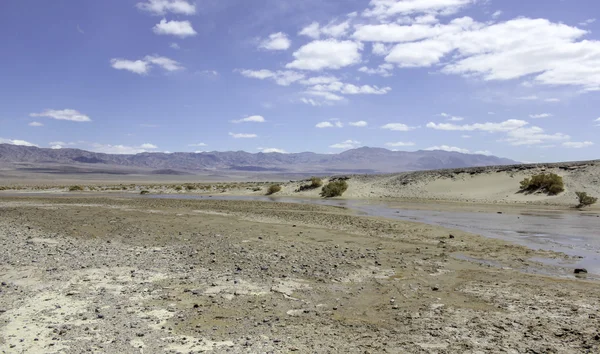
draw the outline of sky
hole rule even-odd
[[[525,162],[600,159],[600,23],[593,16],[600,13],[598,0],[547,0],[543,2],[515,0],[194,0],[1,0],[0,11],[0,143],[55,148],[75,148],[108,153],[235,151],[275,153],[312,152],[335,153],[362,146],[379,147],[402,151],[441,150],[494,155]]]

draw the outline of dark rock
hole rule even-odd
[[[450,234],[449,237],[450,239],[454,239],[456,237],[454,235]]]
[[[586,274],[588,273],[587,269],[582,268],[578,268],[574,270],[574,274]]]

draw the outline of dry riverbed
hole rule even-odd
[[[207,352],[390,353],[592,353],[600,351],[600,283],[584,279],[562,279],[523,273],[518,270],[537,265],[529,259],[561,256],[547,252],[533,251],[509,243],[427,225],[359,216],[350,210],[329,206],[243,201],[138,199],[76,196],[72,197],[0,197],[0,353],[188,353]],[[454,258],[455,254],[491,261],[499,268]]]

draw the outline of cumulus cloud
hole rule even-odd
[[[155,145],[149,143],[143,144],[139,146],[117,145],[104,144],[96,143],[92,143],[92,151],[101,153],[112,154],[126,154],[128,155],[149,152],[148,150],[153,150],[157,148]]]
[[[21,146],[35,147],[39,146],[38,145],[28,142],[24,140],[14,139],[10,139],[0,138],[0,144],[5,144]]]
[[[193,28],[190,21],[178,21],[174,20],[172,21],[168,21],[163,18],[160,22],[153,27],[153,33],[160,35],[171,35],[183,38],[197,35],[197,32]]]
[[[285,150],[276,148],[267,148],[259,147],[258,150],[259,150],[263,153],[274,153],[287,154],[287,152]]]
[[[447,118],[447,120],[456,122],[461,121],[465,120],[464,119],[463,117],[455,116],[445,113],[441,113],[440,116],[446,118]]]
[[[315,40],[303,46],[293,53],[295,60],[287,64],[286,68],[291,69],[295,69],[315,71],[326,69],[338,69],[359,63],[361,60],[361,51],[364,47],[361,43],[347,40],[343,41],[339,41],[334,39],[326,40]]]
[[[475,151],[474,154],[490,156],[494,154],[490,151],[488,150],[478,150],[480,151]]]
[[[321,36],[337,38],[345,36],[348,32],[350,28],[350,21],[346,21],[338,23],[333,21],[328,24],[322,28],[318,22],[314,22],[307,26],[302,29],[298,34],[302,36],[306,36],[315,39],[319,39]]]
[[[318,128],[335,128],[333,127],[341,128],[343,127],[343,123],[338,120],[333,120],[331,121],[327,121],[318,123],[315,127]]]
[[[160,67],[166,71],[172,72],[185,69],[178,62],[172,59],[165,57],[154,55],[147,55],[144,59],[138,60],[131,60],[116,58],[111,59],[111,65],[114,69],[130,71],[130,72],[142,75],[147,74],[154,65]]]
[[[277,32],[279,33],[274,33],[260,43],[259,48],[270,50],[277,50],[275,51],[283,50],[287,50],[291,46],[291,42],[287,35],[282,32]]]
[[[250,122],[259,123],[263,123],[266,121],[265,118],[259,115],[253,115],[255,116],[251,116],[241,119],[232,121],[232,123],[243,123]]]
[[[91,122],[90,116],[83,114],[76,110],[72,109],[68,109],[58,110],[48,109],[40,113],[31,113],[29,117],[43,117],[50,118],[58,120],[64,120],[76,122]]]
[[[304,79],[305,75],[301,73],[294,71],[287,70],[285,71],[272,71],[264,69],[260,70],[251,70],[246,69],[242,70],[239,70],[240,74],[246,77],[251,78],[262,80],[268,79],[272,80],[279,85],[284,86],[288,86],[297,81]]]
[[[170,48],[178,50],[181,49],[178,43],[173,42],[172,44],[171,42],[170,46],[169,44]]]
[[[442,146],[434,146],[426,149],[424,150],[431,151],[437,151],[442,150],[440,151],[456,152],[465,154],[469,154],[471,152],[467,149],[445,145],[440,145]]]
[[[149,12],[155,15],[164,15],[169,12],[176,14],[188,15],[192,15],[196,13],[196,9],[195,5],[183,0],[149,0],[146,2],[141,2],[136,5],[139,9]]]
[[[365,66],[359,68],[359,72],[362,72],[371,75],[379,75],[384,77],[388,77],[392,76],[393,65],[388,63],[387,63],[379,65],[377,68],[369,68]]]
[[[351,149],[359,147],[361,143],[357,141],[351,140],[347,140],[343,142],[331,145],[330,148],[339,149]]]
[[[531,114],[529,117],[533,119],[537,119],[544,118],[552,117],[552,114],[546,113],[542,113],[540,114]]]
[[[359,121],[355,122],[350,122],[349,125],[355,127],[367,127],[368,125],[369,124],[365,121]]]
[[[369,8],[363,12],[363,16],[368,17],[375,17],[383,19],[394,16],[401,15],[409,15],[421,13],[448,15],[455,13],[460,9],[476,2],[476,0],[371,0]]]
[[[190,144],[187,146],[192,147],[204,147],[208,145],[204,143],[193,143],[195,144]]]
[[[393,131],[410,131],[416,129],[416,127],[412,127],[405,124],[399,123],[391,123],[384,125],[380,128]]]
[[[413,142],[389,142],[391,143],[386,143],[386,146],[393,147],[408,147],[417,145]]]
[[[502,15],[503,13],[503,11],[499,10],[497,11],[496,11],[492,14],[492,18],[496,19]]]
[[[229,135],[234,138],[237,139],[243,139],[256,138],[259,136],[255,134],[239,133],[234,133],[230,132]]]
[[[39,122],[33,121],[35,122],[31,122],[27,125],[29,126],[34,127],[39,127],[44,126],[44,124]]]
[[[582,148],[589,147],[594,145],[594,143],[589,141],[586,141],[582,142],[565,142],[561,145],[564,147],[569,148]]]
[[[497,132],[505,132],[513,130],[518,128],[523,127],[529,123],[525,121],[512,119],[503,122],[497,123],[478,123],[470,125],[457,125],[450,123],[435,123],[431,122],[426,125],[429,128],[438,130],[455,131],[474,131]]]

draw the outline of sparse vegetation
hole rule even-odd
[[[321,192],[321,196],[325,198],[330,198],[340,196],[342,196],[345,191],[347,190],[348,186],[347,182],[344,180],[339,180],[331,182],[324,186]]]
[[[593,204],[597,203],[598,199],[598,198],[590,196],[585,192],[576,192],[579,202],[579,206],[578,204],[577,208],[582,208],[593,205]]]
[[[260,187],[255,187],[251,189],[253,190],[251,191],[258,192],[262,190],[262,188]]]
[[[277,184],[272,184],[274,185],[270,185],[267,191],[267,195],[271,195],[280,192],[282,188],[281,187],[281,186]]]
[[[562,177],[552,173],[548,174],[543,174],[535,175],[530,178],[525,178],[521,183],[521,191],[530,193],[539,192],[545,193],[549,195],[556,195],[564,191],[564,183]]]
[[[147,190],[143,190],[139,193],[142,195],[146,195],[151,193]]]
[[[322,186],[323,184],[322,180],[320,178],[316,177],[313,177],[310,179],[311,183],[311,184],[306,185],[302,185],[298,190],[297,188],[296,192],[301,192],[303,191],[316,189]]]
[[[195,185],[189,184],[185,186],[188,191],[197,190],[197,187]]]
[[[183,187],[181,186],[176,186],[174,187],[175,191],[182,191],[183,189]]]
[[[70,186],[69,189],[70,192],[80,191],[84,191],[84,188],[83,187],[78,185],[73,185],[75,186]]]

